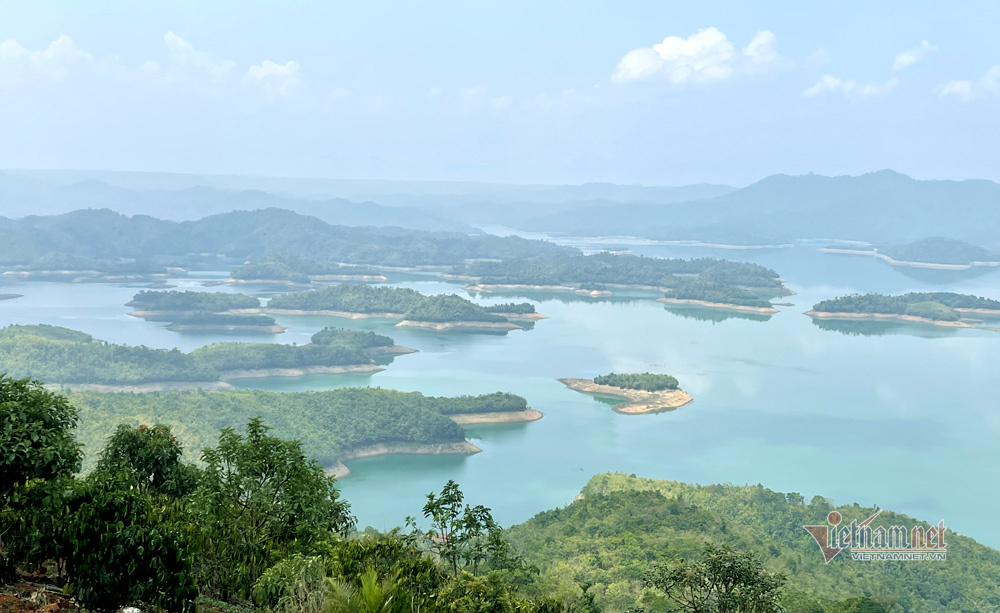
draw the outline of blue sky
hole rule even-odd
[[[293,2],[73,2],[0,0],[0,168],[67,168],[330,177],[553,183],[600,181],[672,185],[707,181],[743,185],[773,173],[855,174],[891,167],[919,178],[1000,178],[1000,2],[522,2]]]

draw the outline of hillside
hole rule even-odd
[[[770,572],[784,572],[788,578],[784,603],[788,613],[820,612],[828,603],[866,595],[885,603],[898,603],[898,610],[915,612],[994,611],[1000,606],[1000,552],[948,531],[947,561],[853,561],[845,551],[826,565],[822,553],[803,526],[823,524],[831,506],[820,496],[807,503],[800,494],[775,492],[759,486],[695,485],[631,477],[616,473],[593,476],[577,500],[564,508],[543,512],[507,532],[512,541],[541,572],[540,584],[571,591],[576,584],[593,584],[590,591],[607,613],[621,612],[633,605],[657,603],[652,593],[642,591],[642,574],[654,563],[694,557],[705,543],[727,544],[735,549],[756,551]],[[928,525],[923,522],[885,510],[872,525]],[[854,505],[837,506],[846,521],[862,521],[875,511]]]
[[[978,262],[987,262],[1000,260],[1000,255],[973,244],[941,237],[931,237],[905,244],[883,247],[879,252],[897,261],[910,262],[961,265],[968,265]]]
[[[1000,226],[1000,184],[984,180],[948,181],[922,181],[888,170],[857,176],[829,177],[811,174],[798,176],[773,175],[749,186],[716,197],[674,204],[631,204],[601,205],[566,213],[541,215],[527,221],[522,229],[588,236],[628,235],[667,240],[695,240],[751,244],[772,244],[797,239],[821,238],[858,240],[881,244],[898,244],[943,234],[976,244],[995,246],[997,239],[992,229]]]

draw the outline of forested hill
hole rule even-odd
[[[541,568],[541,583],[571,590],[575,584],[592,584],[591,590],[606,613],[618,613],[639,603],[663,606],[652,593],[642,591],[643,572],[654,563],[696,558],[703,544],[713,543],[756,552],[770,572],[783,572],[788,578],[783,601],[786,613],[809,613],[834,610],[829,604],[846,598],[869,596],[894,610],[914,613],[1000,610],[1000,551],[978,544],[972,539],[948,532],[946,561],[853,561],[846,551],[826,564],[818,546],[802,526],[823,524],[832,506],[818,495],[807,503],[800,494],[775,492],[762,487],[722,485],[701,486],[609,474],[594,476],[576,501],[566,507],[541,513],[507,532],[527,560]],[[872,525],[928,526],[925,522],[884,510]],[[846,522],[866,520],[876,510],[847,504],[837,507]]]
[[[977,262],[991,262],[1000,260],[1000,255],[978,246],[961,241],[939,237],[931,237],[901,245],[890,246],[880,249],[881,253],[898,261],[960,265],[967,265]]]
[[[276,253],[315,258],[320,253],[326,261],[399,266],[460,264],[466,259],[527,257],[557,252],[577,253],[572,249],[546,242],[510,237],[367,227],[356,228],[331,225],[319,219],[280,209],[234,212],[210,216],[197,221],[173,222],[142,215],[129,217],[106,209],[76,211],[62,215],[16,219],[0,218],[0,265],[104,270],[123,267],[122,259],[127,259],[131,269],[155,268],[171,264],[184,264],[195,254],[245,259]]]
[[[446,415],[465,413],[523,411],[527,402],[521,397],[503,393],[496,393],[479,396],[435,397],[378,388],[343,388],[329,391],[276,393],[259,391],[185,392],[137,394],[72,393],[69,398],[80,414],[79,440],[91,455],[104,444],[107,436],[118,424],[160,423],[170,425],[194,460],[202,448],[212,445],[221,428],[238,428],[253,416],[260,416],[280,436],[301,441],[306,455],[327,466],[332,465],[352,448],[379,443],[439,444],[465,441],[465,431]]]
[[[806,238],[826,238],[862,240],[878,244],[897,244],[942,234],[992,248],[998,245],[994,229],[1000,226],[1000,184],[985,180],[945,181],[917,180],[896,172],[886,170],[857,176],[828,177],[812,174],[798,176],[774,175],[748,186],[714,198],[666,205],[631,205],[601,206],[547,215],[526,221],[523,229],[560,232],[564,234],[598,236],[627,235],[661,239],[685,239],[752,244],[766,244]]]

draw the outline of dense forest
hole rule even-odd
[[[231,326],[246,326],[267,327],[276,325],[275,318],[265,315],[247,315],[205,312],[184,312],[169,318],[170,324],[166,327],[177,326],[202,326],[209,327],[216,326],[220,327]]]
[[[671,375],[647,373],[635,374],[626,374],[611,373],[593,378],[595,384],[612,386],[624,389],[630,389],[648,391],[676,390],[679,386],[678,380]]]
[[[745,289],[736,285],[730,285],[700,278],[693,279],[677,278],[672,288],[664,295],[668,298],[682,300],[694,300],[708,302],[760,308],[768,308],[772,306],[769,300],[761,296],[762,291]]]
[[[268,309],[319,311],[335,311],[368,314],[384,314],[414,321],[441,322],[507,322],[506,318],[497,314],[489,308],[485,308],[457,295],[445,295],[425,296],[412,289],[347,283],[315,290],[285,294],[274,297],[267,304]],[[524,312],[534,307],[525,303],[521,305],[506,305]]]
[[[782,600],[786,613],[818,613],[843,610],[836,603],[845,599],[870,597],[880,608],[845,609],[855,611],[910,611],[916,613],[996,610],[1000,605],[1000,552],[980,545],[971,539],[949,533],[947,562],[855,562],[843,553],[826,565],[819,548],[802,526],[822,524],[832,506],[818,495],[807,503],[800,494],[775,492],[759,486],[710,485],[702,486],[609,474],[593,476],[578,500],[563,508],[544,512],[507,532],[513,543],[542,572],[539,582],[550,593],[574,593],[582,583],[606,613],[617,613],[641,604],[653,611],[667,610],[663,595],[644,586],[644,577],[651,564],[697,556],[706,543],[724,543],[735,549],[757,552],[768,570],[788,577]],[[879,525],[927,525],[885,509],[877,520]],[[866,519],[875,510],[847,505],[837,507],[846,521]]]
[[[659,288],[679,288],[688,276],[709,283],[705,288],[714,288],[722,286],[755,290],[754,298],[765,298],[783,295],[786,291],[776,272],[759,265],[708,258],[690,259],[665,259],[605,253],[587,256],[567,254],[553,254],[517,260],[474,262],[457,271],[461,274],[477,278],[481,284],[550,285],[593,286],[597,284],[647,286]],[[696,291],[701,286],[692,286],[689,291]]]
[[[1000,301],[970,295],[945,292],[933,292],[931,293],[909,293],[897,296],[889,296],[875,293],[857,294],[822,301],[814,305],[813,310],[822,313],[852,313],[908,315],[941,321],[957,321],[961,318],[959,309],[983,309],[1000,313]]]
[[[511,315],[527,315],[536,313],[535,305],[523,301],[522,303],[505,303],[484,307],[484,310],[489,313]]]
[[[260,307],[260,302],[258,298],[242,294],[215,292],[185,291],[154,291],[144,290],[137,293],[126,305],[142,311],[168,311],[191,312],[220,313],[226,311],[240,309],[255,309]]]
[[[312,343],[300,346],[265,343],[216,343],[185,354],[180,351],[111,344],[97,340],[84,333],[48,325],[30,326],[11,325],[0,330],[0,371],[15,377],[37,376],[54,383],[125,385],[166,382],[216,382],[225,371],[276,368],[300,368],[308,366],[340,366],[372,363],[368,349],[394,344],[390,338],[369,333],[327,328],[315,334]]]
[[[297,283],[310,283],[310,276],[338,275],[353,276],[377,276],[381,275],[380,269],[370,266],[352,266],[329,262],[323,262],[312,259],[285,254],[281,255],[269,254],[263,257],[246,263],[231,272],[231,278],[242,281],[267,280],[282,280]]]
[[[918,240],[907,244],[890,246],[881,248],[879,252],[896,260],[914,262],[966,265],[975,262],[983,262],[1000,260],[1000,255],[993,253],[986,249],[969,243],[952,239],[937,237]]]
[[[190,254],[209,254],[212,259],[262,257],[268,254],[284,254],[308,258],[323,254],[324,261],[399,266],[434,265],[461,265],[466,259],[531,257],[551,253],[573,253],[577,251],[547,242],[508,237],[386,228],[333,226],[319,219],[280,209],[269,208],[255,211],[239,211],[210,216],[196,221],[173,222],[142,215],[127,216],[105,209],[81,210],[55,216],[31,216],[18,219],[0,219],[0,264],[8,268],[98,270],[161,272],[168,266],[184,266],[206,258]]]

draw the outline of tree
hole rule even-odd
[[[295,552],[309,553],[321,542],[337,534],[345,534],[355,525],[347,503],[340,499],[334,477],[327,477],[319,464],[306,458],[298,441],[285,441],[267,434],[268,429],[258,417],[247,424],[245,438],[231,429],[221,430],[218,447],[204,450],[203,459],[206,465],[199,487],[192,496],[191,508],[203,540],[204,555],[199,556],[205,582],[223,595],[247,594],[262,572],[281,558]]]
[[[12,530],[25,530],[24,520],[35,515],[46,500],[51,504],[54,500],[51,492],[58,489],[57,482],[69,477],[80,469],[81,455],[80,446],[74,441],[73,432],[77,424],[77,412],[63,396],[46,391],[40,382],[27,379],[12,379],[0,374],[0,563],[4,567],[11,566],[3,536]]]
[[[648,572],[645,580],[647,585],[665,592],[679,610],[694,613],[779,613],[782,609],[778,602],[785,579],[783,575],[768,573],[753,553],[732,551],[728,546],[706,545],[702,560],[693,563],[682,560],[668,566],[656,565]]]
[[[145,493],[162,494],[172,498],[184,497],[193,491],[197,484],[197,468],[181,461],[183,448],[166,425],[156,425],[151,428],[143,425],[134,428],[126,424],[120,424],[109,440],[98,461],[96,472],[125,475],[130,485]]]

